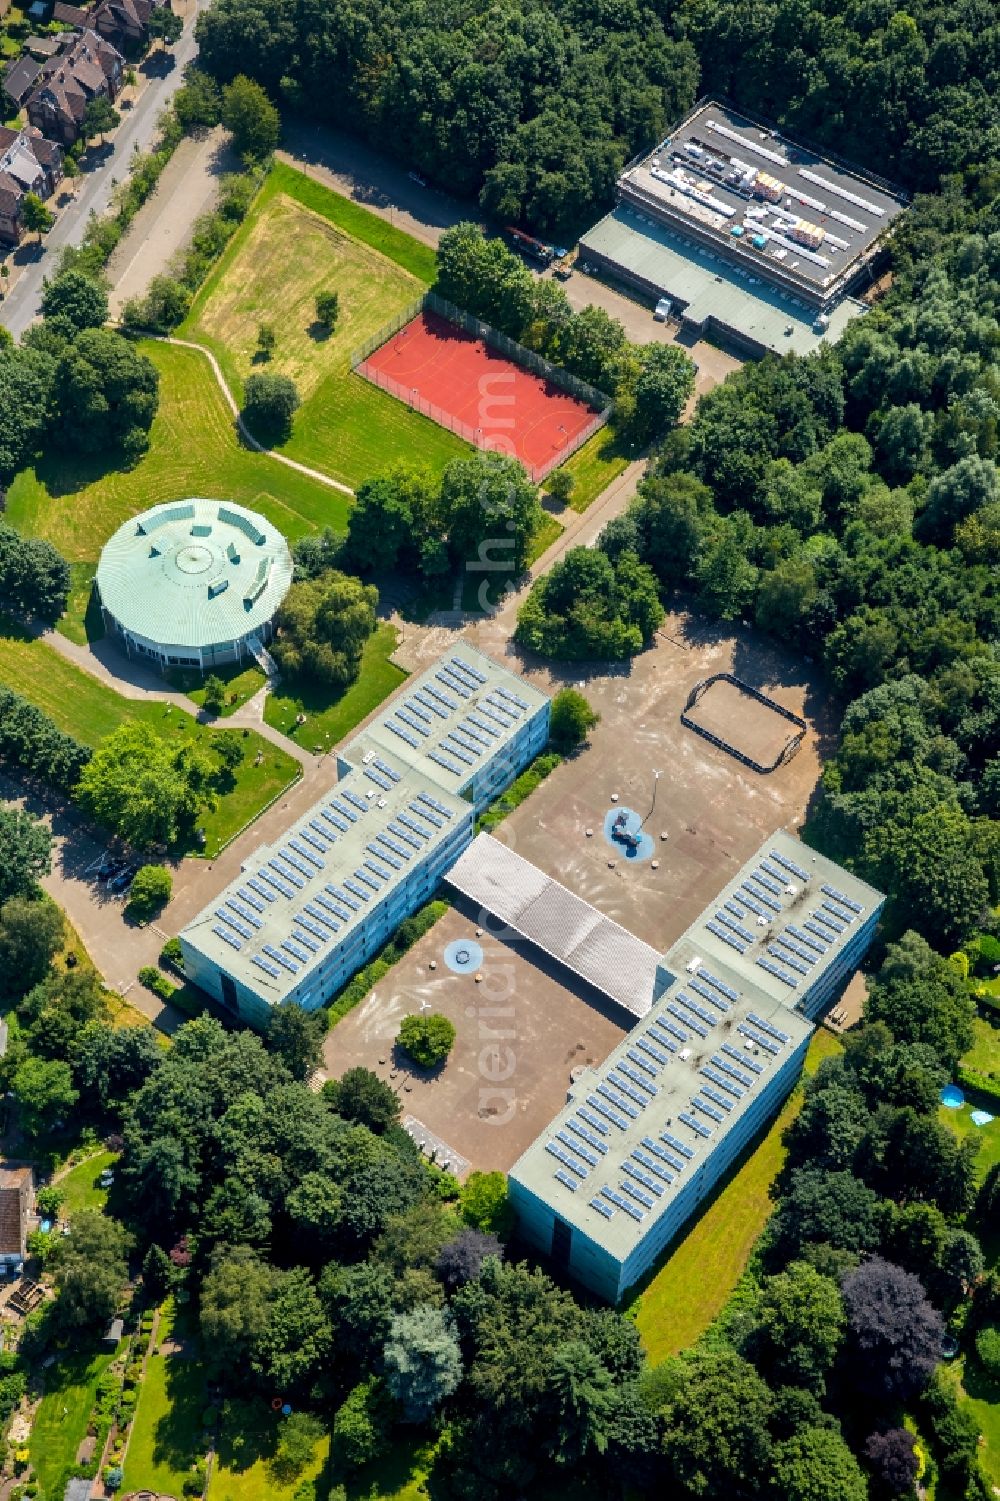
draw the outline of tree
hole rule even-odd
[[[169,870],[162,865],[151,864],[142,866],[135,875],[129,893],[129,908],[132,914],[140,919],[148,919],[165,907],[170,900],[172,889],[172,878]]]
[[[294,1002],[272,1008],[266,1035],[269,1046],[282,1061],[293,1078],[305,1081],[322,1062],[322,1045],[327,1029],[327,1018],[323,1011],[307,1012]]]
[[[634,553],[625,552],[614,562],[601,550],[579,547],[572,549],[543,577],[536,582],[519,612],[515,639],[529,650],[566,660],[596,659],[621,660],[636,653],[651,640],[664,615],[653,570],[638,561]]]
[[[24,227],[28,232],[37,234],[39,244],[43,233],[47,233],[55,221],[55,216],[35,193],[27,192],[21,202],[21,216]]]
[[[248,376],[244,384],[244,404],[242,410],[242,419],[252,431],[263,434],[266,439],[275,442],[286,441],[291,432],[293,417],[300,404],[300,398],[295,384],[289,377],[274,373],[261,373]]]
[[[206,1356],[210,1369],[231,1379],[249,1374],[253,1357],[264,1337],[278,1274],[248,1246],[217,1248],[202,1283],[200,1321]]]
[[[373,1377],[353,1388],[335,1414],[332,1432],[331,1452],[336,1463],[343,1469],[352,1470],[360,1468],[375,1458],[382,1448],[389,1425],[389,1415],[384,1383],[377,1378]]]
[[[22,897],[12,897],[0,906],[0,994],[17,995],[25,993],[43,979],[64,941],[64,926],[61,912],[55,904],[47,900],[37,901]]]
[[[988,1325],[977,1333],[975,1343],[977,1357],[988,1378],[994,1382],[1000,1381],[1000,1326]]]
[[[283,673],[290,677],[341,689],[358,679],[364,646],[376,627],[378,594],[375,588],[339,571],[332,571],[316,578],[293,583],[275,616],[276,636],[270,649]]]
[[[334,290],[324,290],[317,294],[315,300],[316,321],[330,332],[335,328],[339,315],[339,293]]]
[[[279,1274],[270,1298],[266,1324],[255,1336],[251,1359],[256,1374],[278,1391],[293,1393],[307,1390],[329,1352],[330,1329],[312,1279],[306,1267],[296,1266]]]
[[[212,772],[189,745],[171,747],[147,724],[125,723],[106,737],[81,775],[76,790],[76,799],[87,814],[129,840],[138,849],[160,843],[173,844],[211,798],[207,783]]]
[[[943,1321],[928,1301],[919,1278],[876,1256],[848,1274],[843,1283],[843,1296],[849,1331],[848,1347],[859,1386],[873,1395],[892,1400],[906,1400],[925,1386],[940,1357]]]
[[[93,1020],[81,1028],[76,1037],[73,1056],[73,1073],[78,1087],[97,1099],[102,1111],[120,1113],[126,1101],[145,1084],[162,1062],[163,1052],[152,1026],[116,1028],[100,1020]]]
[[[598,723],[600,718],[583,695],[575,689],[564,688],[555,695],[551,703],[549,729],[551,741],[561,749],[574,749],[585,741],[590,730]]]
[[[450,1311],[425,1305],[393,1318],[383,1355],[387,1389],[401,1405],[405,1421],[424,1422],[457,1387],[462,1373],[461,1354]]]
[[[610,1374],[597,1355],[583,1340],[576,1339],[560,1344],[553,1353],[548,1383],[544,1401],[552,1426],[548,1447],[558,1465],[575,1466],[596,1454],[603,1454],[608,1446],[614,1399],[614,1386]]]
[[[479,1277],[484,1260],[488,1257],[503,1258],[503,1244],[495,1234],[471,1228],[463,1228],[454,1239],[449,1241],[442,1247],[438,1257],[436,1270],[446,1288],[451,1291]]]
[[[868,1487],[865,1477],[844,1439],[834,1429],[814,1427],[802,1429],[776,1446],[774,1456],[775,1494],[790,1501],[868,1501]]]
[[[848,1171],[826,1172],[809,1166],[793,1170],[769,1232],[776,1254],[791,1258],[808,1242],[824,1242],[836,1248],[856,1252],[874,1251],[880,1245],[883,1227],[889,1216],[889,1206]]]
[[[69,1065],[65,1062],[29,1056],[17,1068],[12,1081],[13,1091],[17,1099],[22,1127],[28,1136],[38,1136],[57,1125],[72,1111],[79,1097],[78,1092],[73,1086],[72,1075]]]
[[[251,79],[241,74],[223,89],[221,116],[223,124],[232,134],[235,147],[241,155],[261,161],[276,147],[280,133],[280,117],[263,88]]]
[[[568,504],[575,488],[575,477],[567,468],[557,468],[550,472],[545,481],[545,489],[552,500],[559,504],[564,505]]]
[[[452,460],[442,476],[437,506],[452,558],[456,563],[493,557],[502,560],[512,579],[523,572],[540,515],[536,492],[517,460],[495,452],[478,452],[469,458]]]
[[[260,324],[258,328],[256,354],[262,361],[269,361],[275,349],[277,340],[273,326],[269,324]]]
[[[503,1239],[509,1234],[513,1226],[513,1213],[509,1201],[507,1179],[501,1171],[485,1172],[476,1169],[468,1176],[462,1189],[460,1202],[462,1217],[467,1224],[483,1232],[494,1234]]]
[[[964,980],[957,968],[935,952],[919,933],[907,930],[897,943],[889,945],[866,1004],[866,1018],[870,1021],[883,1021],[898,1039],[927,1044],[950,1071],[973,1043],[972,1023],[975,1007]]]
[[[56,1312],[60,1324],[68,1331],[104,1325],[115,1313],[128,1276],[127,1252],[131,1241],[122,1226],[102,1212],[86,1208],[73,1216],[72,1235],[58,1238],[46,1268],[53,1273],[58,1293]]]
[[[913,1495],[919,1469],[915,1435],[904,1428],[873,1432],[864,1445],[864,1455],[870,1467],[880,1495],[889,1498]]]
[[[184,83],[174,96],[174,108],[178,121],[186,133],[198,127],[209,128],[221,122],[221,94],[214,80],[204,70],[189,65],[185,71]]]
[[[116,128],[121,122],[121,116],[106,95],[98,94],[86,102],[81,134],[87,142],[99,135],[103,146],[107,132]]]
[[[108,298],[105,285],[76,269],[69,269],[51,281],[45,280],[41,302],[43,315],[47,323],[70,339],[84,329],[102,327],[108,319]]]
[[[768,1428],[774,1398],[756,1371],[733,1351],[696,1350],[668,1360],[648,1377],[648,1399],[660,1414],[663,1425],[663,1453],[675,1479],[691,1497],[746,1497],[756,1493],[758,1478],[771,1468],[771,1443]]]
[[[312,1461],[319,1441],[325,1434],[325,1428],[313,1414],[303,1411],[297,1411],[288,1415],[280,1425],[275,1453],[268,1463],[268,1469],[275,1480],[285,1487],[290,1486],[302,1473]]]
[[[210,674],[205,677],[203,704],[206,711],[214,715],[219,715],[225,706],[226,698],[226,685],[220,677],[214,674]]]
[[[148,434],[158,407],[159,374],[153,363],[130,342],[109,328],[85,328],[64,352],[56,370],[54,394],[59,420],[53,434],[62,447],[87,453],[121,452],[130,462],[139,458],[148,448]]]
[[[641,367],[634,389],[635,406],[629,428],[632,435],[639,441],[644,442],[664,433],[678,421],[686,403],[694,391],[695,365],[689,356],[676,344],[652,344],[644,347]]]
[[[6,608],[20,615],[53,623],[64,611],[70,588],[69,565],[51,544],[42,539],[25,537],[0,521],[0,592]],[[22,711],[20,715],[21,725],[14,728],[10,738],[11,746],[2,748],[7,753],[27,737],[36,742],[43,738],[39,731],[42,724],[51,724],[35,709],[33,723],[30,727],[25,721],[29,716]],[[33,770],[38,769],[33,755],[29,754],[22,761]],[[30,750],[40,749],[37,743]]]
[[[0,902],[5,902],[13,896],[31,896],[36,892],[39,879],[50,872],[52,839],[48,828],[27,811],[0,805]]]
[[[775,1372],[782,1383],[822,1392],[827,1374],[832,1365],[844,1334],[845,1318],[840,1291],[832,1280],[805,1263],[793,1262],[783,1273],[765,1279],[757,1314],[764,1368]]]
[[[437,1013],[413,1014],[404,1017],[397,1034],[397,1044],[416,1064],[429,1069],[437,1067],[448,1057],[455,1040],[455,1027],[447,1017]]]
[[[162,47],[173,46],[179,39],[183,30],[183,19],[173,11],[171,3],[153,8],[149,16],[147,24],[150,37],[160,41]]]
[[[398,1122],[402,1107],[399,1097],[391,1086],[365,1067],[357,1066],[347,1070],[340,1079],[328,1080],[323,1087],[323,1094],[335,1112],[345,1119],[364,1125],[377,1134],[381,1134]]]

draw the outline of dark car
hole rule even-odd
[[[108,857],[104,861],[98,871],[97,878],[99,882],[107,882],[121,870],[124,862],[120,858]]]
[[[130,886],[138,869],[133,865],[128,865],[112,878],[109,883],[109,889],[116,893],[122,893]]]

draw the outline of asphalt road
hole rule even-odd
[[[133,150],[147,151],[155,138],[158,117],[183,81],[184,68],[198,53],[193,30],[200,5],[193,5],[178,43],[165,57],[174,61],[168,71],[155,71],[131,110],[123,114],[123,123],[104,152],[87,153],[97,158],[91,166],[83,165],[83,181],[73,201],[60,213],[56,223],[37,251],[34,245],[22,246],[18,254],[29,258],[12,291],[0,306],[0,321],[17,339],[40,313],[40,302],[44,277],[51,275],[63,248],[80,244],[91,213],[102,215],[108,208],[116,179],[125,179]],[[152,53],[144,66],[159,69],[161,52]]]

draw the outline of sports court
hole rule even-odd
[[[567,457],[600,421],[594,408],[493,350],[482,340],[431,311],[424,311],[358,365],[356,372],[479,448],[507,453],[519,459],[536,482]]]

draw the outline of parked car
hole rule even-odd
[[[656,321],[665,322],[670,317],[672,309],[672,302],[670,298],[662,297],[658,301],[655,307],[653,316]]]
[[[112,878],[109,884],[109,889],[116,893],[121,893],[127,890],[130,886],[137,872],[137,867],[133,865],[128,865]]]
[[[105,858],[98,872],[97,878],[99,882],[107,882],[121,870],[124,862],[121,858],[109,856]]]

